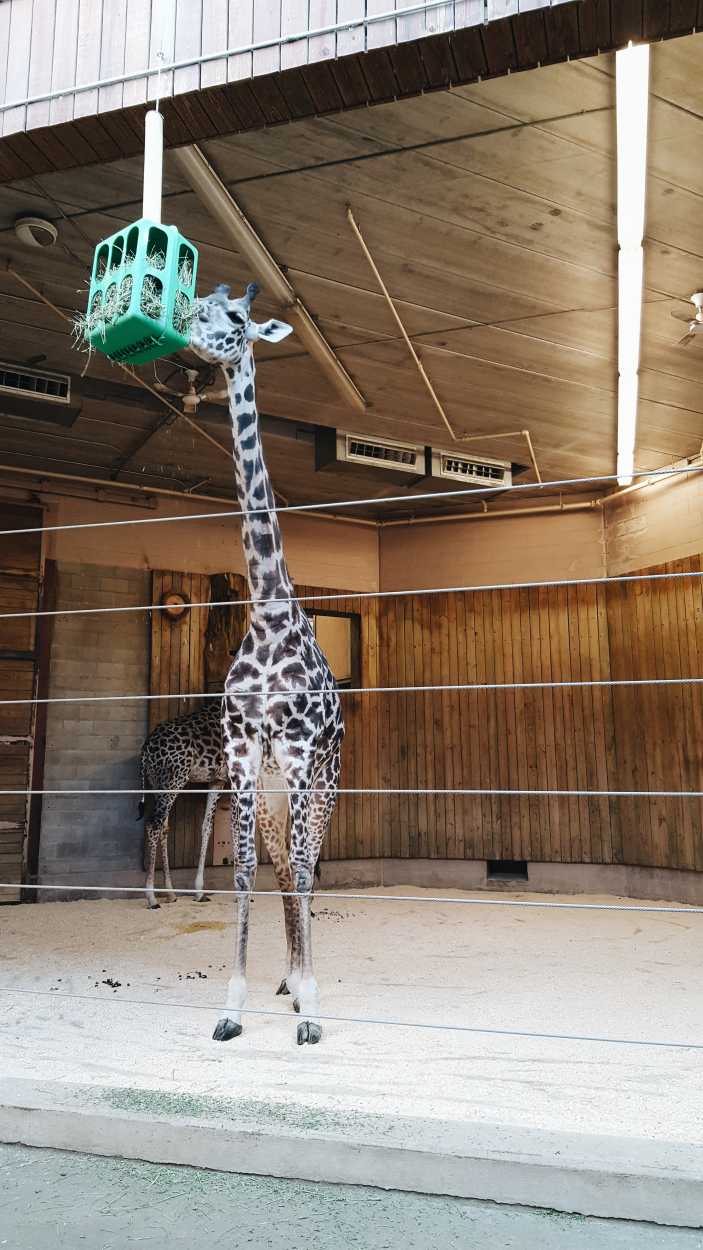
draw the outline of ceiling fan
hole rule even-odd
[[[690,301],[693,305],[696,313],[692,319],[688,314],[672,311],[671,316],[678,320],[688,323],[688,332],[678,341],[678,345],[688,345],[696,335],[703,335],[703,292],[695,292],[690,297]]]
[[[188,415],[194,415],[203,399],[208,397],[203,394],[212,384],[214,371],[211,367],[204,369],[184,367],[179,365],[175,371],[169,374],[166,381],[162,381],[157,377],[152,387],[160,393],[176,396],[181,400],[184,413]],[[175,372],[183,373],[187,381],[187,387],[185,391],[169,384]]]

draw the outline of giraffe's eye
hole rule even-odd
[[[236,325],[243,325],[243,318],[241,314],[237,312],[228,310],[227,315],[231,322]]]

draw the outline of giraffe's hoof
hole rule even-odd
[[[316,1044],[321,1040],[322,1030],[320,1025],[311,1021],[302,1021],[297,1028],[297,1042],[299,1046],[305,1044]]]
[[[195,902],[200,903],[209,903],[211,900],[210,896],[204,895],[205,894],[197,896],[196,895]]]
[[[175,904],[178,900],[178,896],[174,895],[172,896],[168,896],[164,898],[164,902],[168,904]]]
[[[293,1007],[295,1012],[299,1014],[300,1012],[300,1003],[298,999],[294,997],[293,1003]]]
[[[219,1020],[213,1034],[213,1040],[220,1041],[227,1041],[242,1034],[242,1025],[226,1017]]]
[[[160,909],[160,905],[157,901],[153,903],[148,903],[147,906],[149,910],[156,910]]]
[[[277,990],[276,991],[276,995],[289,995],[290,991],[288,987],[286,978],[283,978]]]

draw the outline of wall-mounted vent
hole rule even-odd
[[[401,443],[385,440],[372,439],[365,436],[347,434],[342,436],[342,458],[347,461],[388,466],[415,474],[424,474],[424,446]]]
[[[429,458],[428,474],[434,478],[463,482],[469,485],[484,484],[489,487],[508,487],[512,485],[512,462],[479,457],[468,456],[460,453],[444,451],[432,448],[430,452]]]
[[[0,416],[40,422],[70,428],[81,413],[80,403],[71,405],[71,381],[70,376],[28,368],[18,365],[0,362]]]
[[[70,376],[27,369],[17,366],[0,362],[0,394],[10,394],[24,398],[39,399],[67,405],[70,403]]]
[[[405,481],[410,476],[421,480],[425,475],[425,445],[318,427],[316,433],[316,470],[351,465],[381,470],[386,477],[398,475]]]
[[[395,480],[409,486],[421,483],[460,483],[477,494],[489,496],[493,491],[504,490],[512,485],[515,474],[522,471],[523,466],[513,465],[510,461],[468,454],[458,448],[451,451],[392,439],[317,426],[315,434],[316,470],[341,469],[357,466],[380,471],[386,479]]]

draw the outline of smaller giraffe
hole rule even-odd
[[[193,713],[164,722],[155,727],[143,744],[140,757],[140,769],[143,791],[138,811],[138,820],[144,815],[146,796],[149,788],[165,793],[155,794],[153,812],[145,827],[149,853],[145,888],[148,908],[159,909],[154,887],[157,850],[160,846],[167,902],[175,902],[177,897],[173,890],[168,859],[168,818],[178,795],[190,782],[200,782],[214,786],[209,791],[202,825],[199,859],[194,886],[196,901],[208,901],[203,892],[205,863],[221,786],[228,786],[222,731],[222,706],[220,700],[214,699]],[[257,830],[261,832],[269,849],[277,877],[285,874],[288,849],[288,796],[281,799],[269,795],[265,801],[262,795],[257,797]],[[320,879],[319,859],[315,866],[315,878]]]
[[[171,809],[179,793],[192,781],[210,785],[201,832],[200,854],[195,882],[196,901],[205,901],[203,893],[205,861],[221,786],[226,783],[227,773],[222,736],[222,701],[216,698],[193,713],[160,723],[149,735],[142,746],[140,761],[143,792],[137,819],[144,815],[146,794],[149,788],[158,791],[154,796],[152,813],[146,824],[146,836],[149,848],[146,887],[147,906],[152,909],[158,908],[154,888],[157,847],[160,846],[167,902],[175,901],[168,859],[168,822]]]

